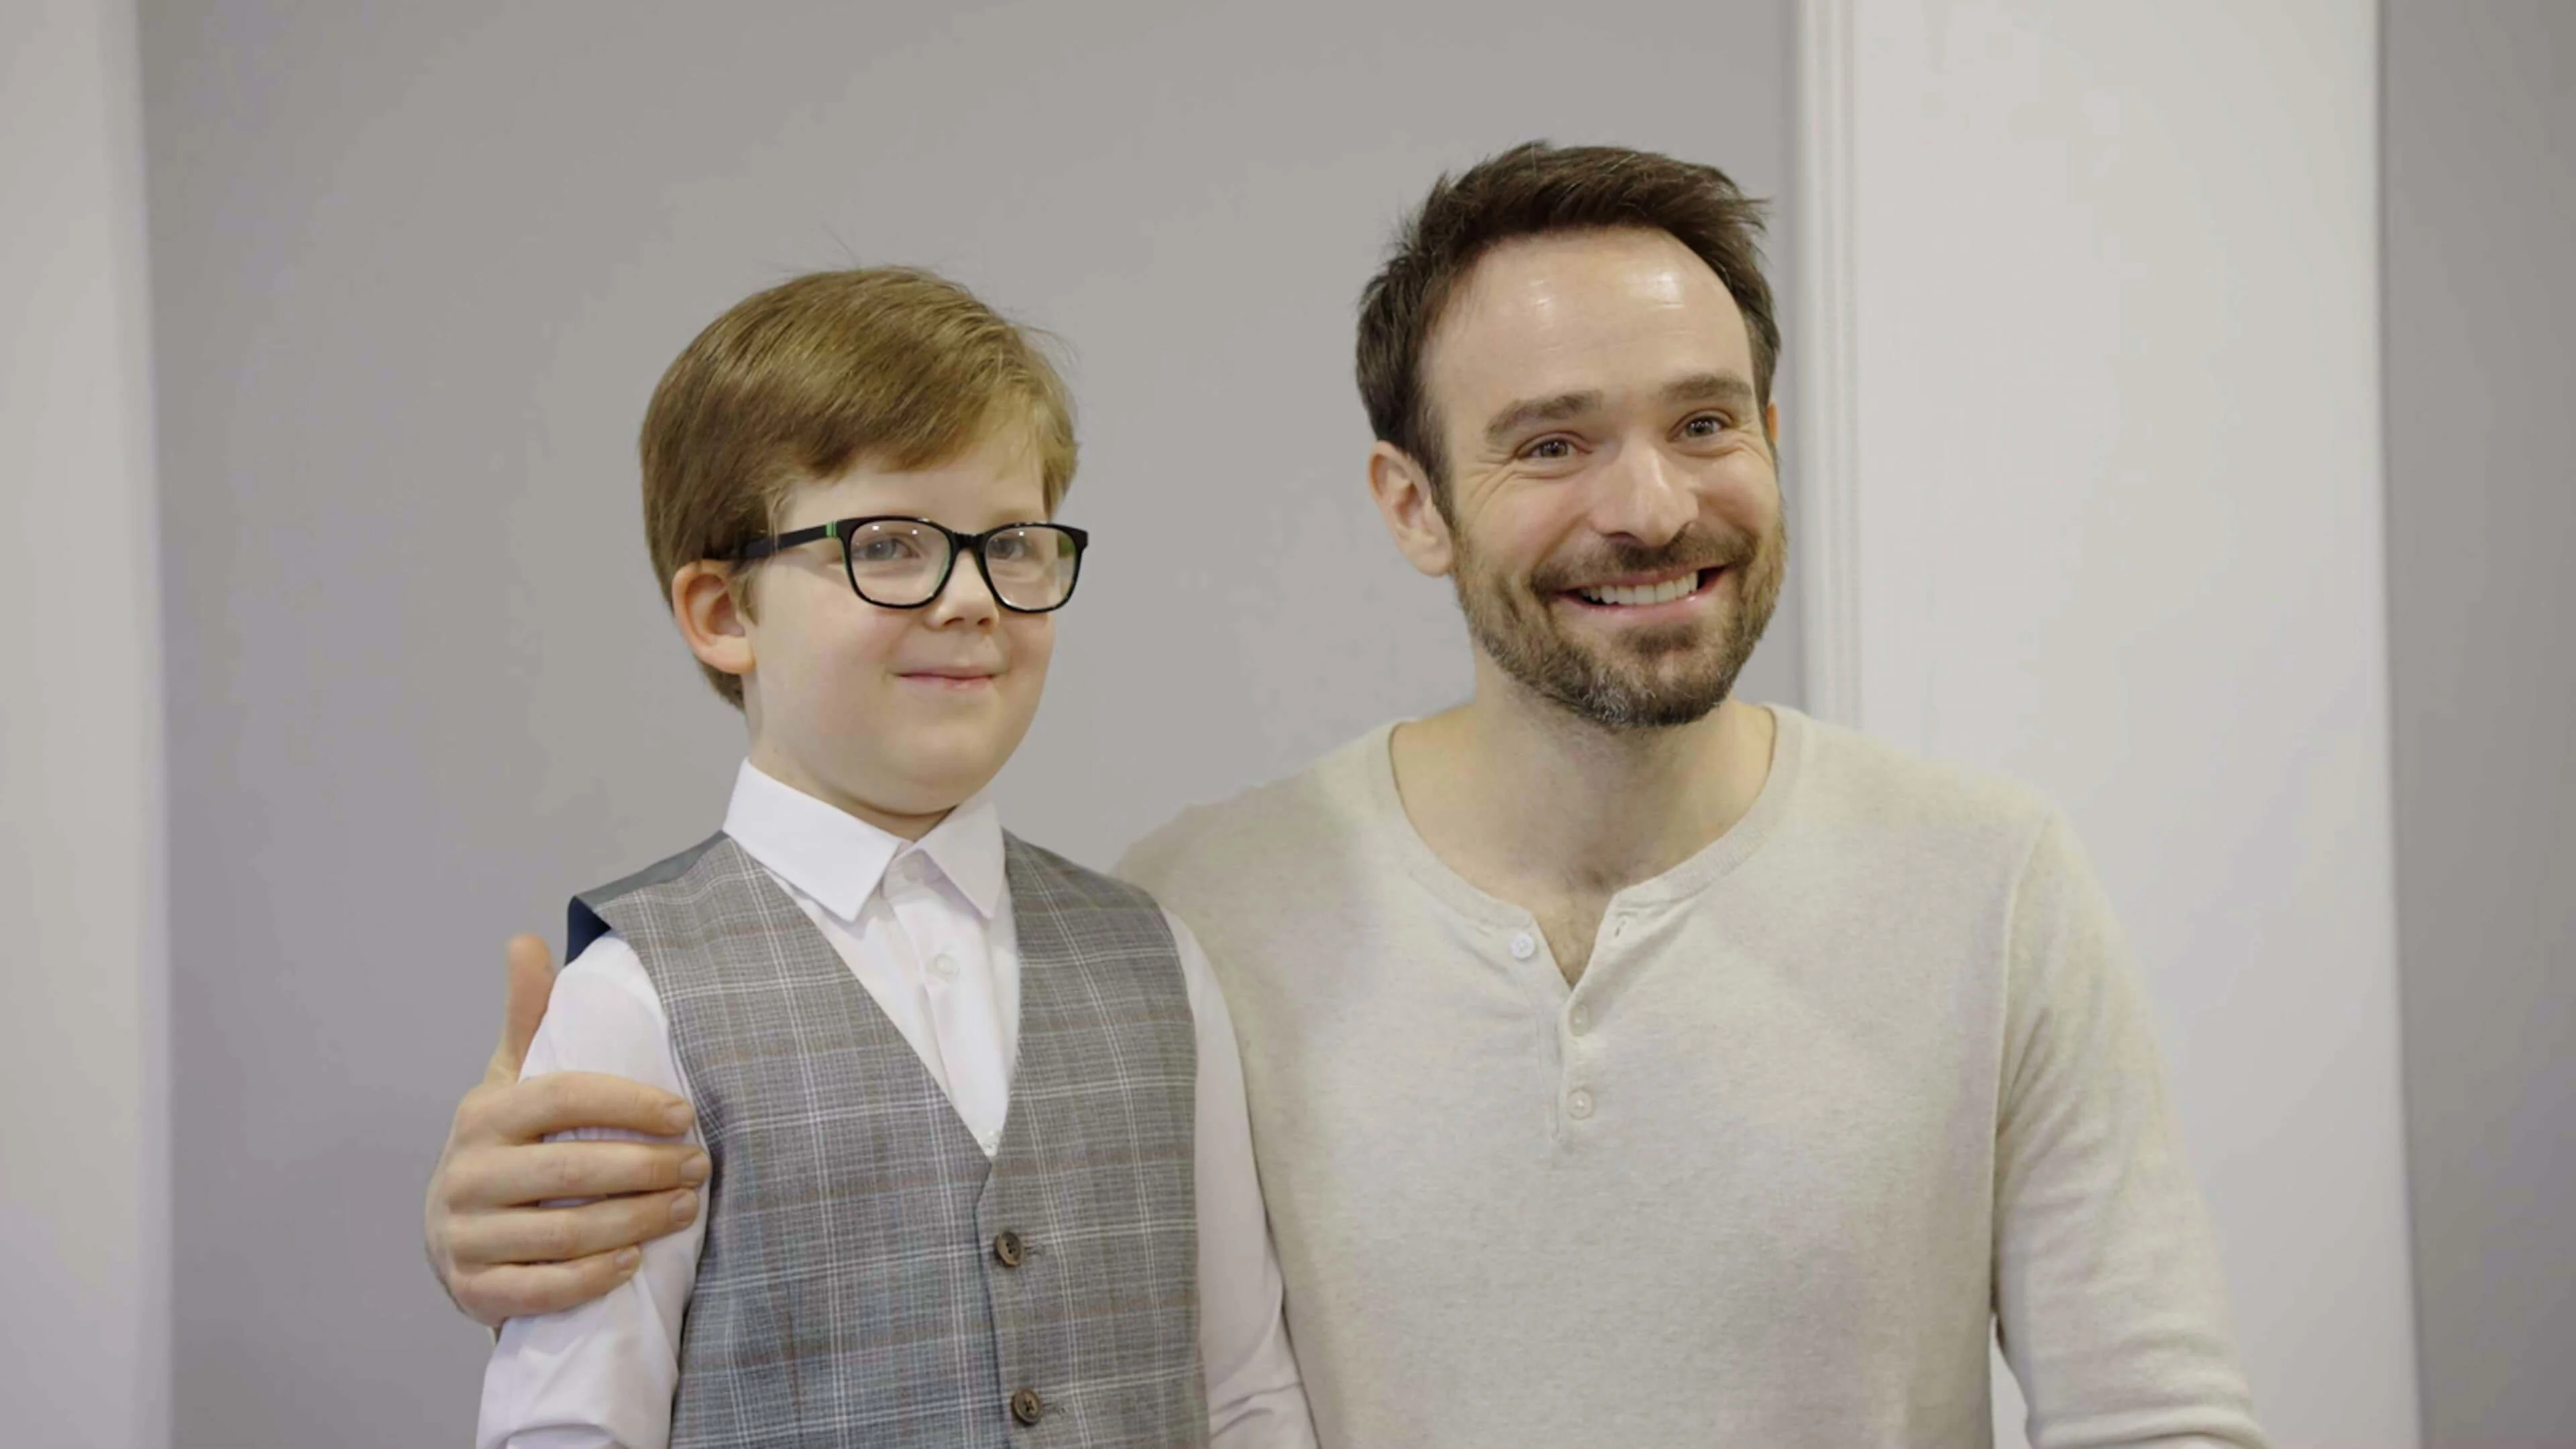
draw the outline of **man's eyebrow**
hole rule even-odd
[[[1586,390],[1512,402],[1493,415],[1485,431],[1487,445],[1500,446],[1516,433],[1534,424],[1558,422],[1598,409],[1603,404],[1603,396],[1598,390]]]
[[[1755,398],[1755,390],[1747,380],[1734,373],[1701,373],[1678,379],[1663,389],[1663,400],[1668,403],[1722,402],[1749,405]]]

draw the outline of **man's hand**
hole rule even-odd
[[[632,1275],[641,1259],[640,1244],[692,1221],[710,1165],[706,1153],[684,1142],[544,1141],[547,1136],[582,1128],[615,1128],[656,1136],[683,1135],[692,1120],[687,1102],[662,1091],[615,1076],[561,1072],[519,1082],[521,1066],[545,1010],[554,974],[550,954],[540,939],[522,935],[509,942],[505,1026],[484,1078],[461,1102],[428,1192],[425,1229],[429,1259],[457,1307],[479,1321],[496,1326],[507,1317],[558,1311],[598,1298]],[[561,1199],[599,1199],[579,1206],[548,1208],[538,1204]]]

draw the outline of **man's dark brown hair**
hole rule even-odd
[[[1376,437],[1412,457],[1427,472],[1444,515],[1448,508],[1446,451],[1422,381],[1425,350],[1450,300],[1489,248],[1516,238],[1585,230],[1639,228],[1669,233],[1709,265],[1733,297],[1748,324],[1758,406],[1767,409],[1781,343],[1771,293],[1759,265],[1762,207],[1716,168],[1620,147],[1559,147],[1535,140],[1486,159],[1454,177],[1445,174],[1399,229],[1390,257],[1362,295],[1357,352],[1357,382]]]

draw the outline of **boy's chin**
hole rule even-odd
[[[944,815],[968,801],[990,781],[991,775],[944,775],[930,780],[915,776],[896,781],[880,779],[865,787],[846,791],[846,801],[863,805],[862,818],[872,815],[920,820]]]
[[[926,731],[907,742],[915,747],[884,750],[873,774],[889,787],[886,791],[907,813],[926,814],[952,809],[987,786],[1001,772],[1018,740],[1015,733],[1008,741],[959,739],[967,730]]]

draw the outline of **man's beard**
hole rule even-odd
[[[1454,534],[1459,564],[1453,579],[1471,634],[1481,649],[1515,681],[1590,724],[1613,730],[1667,728],[1698,722],[1726,699],[1773,615],[1785,572],[1787,541],[1784,521],[1759,542],[1740,533],[1714,537],[1695,524],[1664,547],[1649,549],[1613,542],[1603,553],[1543,567],[1522,587],[1483,567],[1463,536]],[[1721,568],[1734,570],[1735,606],[1712,620],[1653,629],[1627,628],[1616,642],[1577,639],[1563,629],[1551,600],[1570,587],[1600,578]]]

